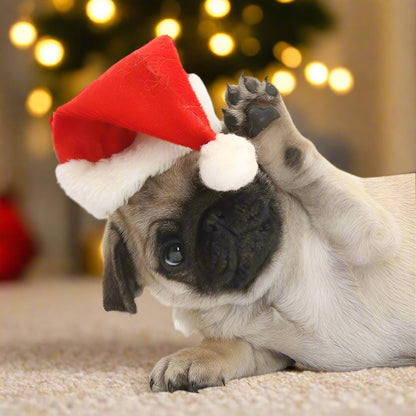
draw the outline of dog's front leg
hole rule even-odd
[[[307,214],[313,226],[345,260],[354,265],[366,265],[379,261],[394,253],[400,242],[399,231],[392,216],[366,193],[360,179],[336,168],[325,159],[316,149],[314,145],[300,134],[294,125],[282,99],[276,88],[266,80],[262,83],[254,78],[241,76],[239,85],[228,87],[226,97],[228,107],[224,112],[224,122],[226,130],[252,139],[257,151],[259,164],[272,179],[277,187],[295,197]]]
[[[230,380],[243,377],[264,374],[270,372],[281,370],[293,364],[292,360],[284,355],[266,350],[255,349],[250,343],[241,339],[205,339],[199,346],[183,349],[160,360],[155,366],[150,377],[150,388],[154,391],[168,391],[183,390],[196,392],[200,389],[207,387],[223,385]]]

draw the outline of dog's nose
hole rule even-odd
[[[223,212],[219,209],[218,208],[214,208],[214,209],[208,211],[206,215],[203,220],[202,226],[204,231],[209,232],[217,232],[220,226],[220,222],[224,220],[224,216]]]
[[[238,236],[254,229],[261,229],[269,221],[271,213],[269,205],[269,201],[260,199],[247,198],[247,195],[241,195],[234,193],[222,199],[206,210],[202,218],[202,230],[210,235],[216,235],[226,232]]]

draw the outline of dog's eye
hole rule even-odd
[[[164,250],[163,255],[163,260],[166,265],[173,267],[178,266],[182,263],[184,258],[181,245],[178,243],[172,243],[167,246]]]

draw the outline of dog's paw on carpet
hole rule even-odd
[[[153,370],[150,377],[150,388],[154,391],[167,391],[172,392],[178,390],[182,390],[196,392],[204,388],[225,385],[225,382],[221,364],[222,358],[219,354],[211,350],[199,347],[197,348],[187,348],[179,351],[158,361]]]

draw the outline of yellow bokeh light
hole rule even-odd
[[[353,88],[354,82],[353,76],[349,70],[345,68],[340,67],[332,70],[329,76],[328,83],[332,90],[338,94],[347,94]]]
[[[25,21],[20,21],[14,24],[13,24],[9,31],[9,38],[13,45],[17,47],[22,49],[30,47],[34,42],[37,36],[37,31],[34,25],[29,22]]]
[[[202,20],[198,25],[198,34],[199,34],[203,37],[208,38],[218,31],[216,23],[212,20]]]
[[[281,60],[284,65],[290,68],[296,68],[300,65],[302,61],[302,57],[301,53],[297,48],[290,46],[286,48],[281,52]]]
[[[252,25],[259,23],[263,18],[263,11],[259,6],[252,4],[253,5],[249,5],[244,8],[242,13],[242,17],[245,23]]]
[[[222,110],[226,105],[224,97],[225,97],[226,87],[227,84],[231,84],[234,82],[232,79],[224,77],[218,77],[210,84],[208,90],[214,106],[215,111],[219,118],[223,118]]]
[[[305,76],[308,82],[313,85],[318,86],[323,86],[327,82],[328,76],[328,68],[323,63],[319,62],[310,62],[305,68]]]
[[[229,35],[225,33],[218,33],[210,38],[209,43],[209,47],[211,51],[215,54],[219,56],[226,56],[230,54],[234,50],[235,44],[233,38]]]
[[[180,35],[181,31],[181,27],[180,23],[176,20],[171,18],[168,18],[161,21],[156,25],[155,32],[157,36],[165,35],[169,35],[170,37],[174,39],[178,37]]]
[[[273,47],[273,54],[276,59],[278,60],[282,59],[281,58],[282,51],[291,46],[286,42],[282,41],[278,41]]]
[[[51,67],[55,66],[61,63],[63,59],[65,51],[63,46],[61,42],[55,39],[46,37],[40,39],[37,43],[35,47],[35,57],[38,63],[44,66]]]
[[[89,19],[95,23],[99,24],[103,24],[108,23],[114,19],[116,12],[116,8],[115,3],[111,0],[89,0],[86,6],[86,12]]]
[[[253,37],[248,37],[250,38],[245,38],[241,43],[241,49],[243,53],[247,56],[254,56],[259,52],[261,47],[260,43],[257,39]]]
[[[282,3],[290,3],[294,1],[295,0],[276,0],[277,2]]]
[[[101,261],[101,263],[104,259],[104,250],[103,243],[104,245],[104,240],[102,237],[97,247],[98,256]]]
[[[47,114],[51,108],[52,104],[52,97],[50,92],[45,88],[36,88],[31,91],[27,97],[26,102],[26,108],[29,113],[33,116],[37,117],[41,117]]]
[[[50,156],[53,150],[52,147],[52,141],[50,138],[50,133],[48,124],[42,119],[31,119],[26,125],[26,132],[24,142],[25,147],[25,151],[30,155],[30,157],[36,160],[43,160]]]
[[[74,5],[74,0],[52,0],[54,7],[60,12],[64,13],[69,11]]]
[[[279,92],[283,95],[287,95],[289,94],[295,89],[296,85],[296,79],[294,75],[290,72],[286,70],[280,70],[278,71],[277,71],[273,74],[271,82],[278,88]]]
[[[229,0],[206,0],[204,4],[205,11],[211,16],[217,18],[221,18],[225,16],[230,12],[231,6]]]

